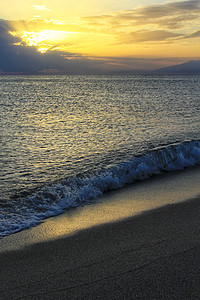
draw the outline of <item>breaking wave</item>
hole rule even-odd
[[[148,152],[142,155],[134,157],[130,160],[111,167],[106,168],[98,172],[81,174],[70,178],[64,179],[51,185],[43,187],[39,190],[15,203],[15,207],[7,209],[5,213],[2,209],[0,215],[0,237],[2,237],[29,227],[35,226],[48,217],[57,215],[69,208],[86,205],[104,193],[112,190],[121,188],[127,184],[142,180],[165,171],[174,171],[200,164],[200,140],[169,145],[161,147]]]

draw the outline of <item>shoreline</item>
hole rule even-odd
[[[116,222],[97,226],[58,240],[45,242],[28,246],[20,250],[0,253],[0,262],[2,271],[0,276],[1,282],[0,294],[2,299],[56,299],[101,299],[197,299],[200,292],[199,282],[200,272],[200,197],[180,203],[169,205],[146,212],[140,215]]]
[[[28,229],[2,239],[0,243],[0,263],[1,267],[0,280],[0,297],[3,300],[29,299],[40,300],[68,299],[72,300],[85,299],[100,299],[104,300],[117,299],[164,299],[198,299],[200,292],[199,282],[200,278],[200,197],[199,193],[200,167],[171,174],[167,174],[138,183],[117,191],[111,192],[99,202],[72,212],[48,219],[42,224],[34,228]],[[98,218],[92,219],[98,212]],[[193,195],[192,199],[188,199],[189,195]]]
[[[51,217],[35,227],[20,231],[5,237],[0,240],[0,253],[12,250],[20,250],[27,246],[57,239],[73,235],[83,230],[104,224],[116,222],[126,219],[133,216],[134,217],[152,210],[171,204],[173,204],[194,198],[200,194],[199,184],[200,180],[200,165],[180,171],[169,172],[149,178],[149,179],[128,185],[121,189],[108,192],[89,205],[69,210],[59,215]]]
[[[163,178],[165,172],[173,174],[180,171],[194,166],[200,164],[199,149],[200,151],[200,140],[192,140],[183,142],[164,145],[140,152],[137,151],[138,155],[133,155],[131,159],[127,160],[122,155],[118,162],[103,167],[103,164],[98,170],[89,163],[85,170],[79,169],[77,164],[78,171],[72,176],[62,173],[61,177],[50,179],[49,184],[47,179],[43,182],[42,178],[35,178],[33,187],[27,176],[27,182],[24,186],[19,182],[19,190],[14,188],[17,183],[17,176],[11,191],[9,187],[9,176],[5,183],[6,190],[2,189],[2,209],[0,217],[1,219],[1,231],[0,238],[40,224],[50,217],[58,215],[72,208],[89,205],[97,201],[95,199],[105,198],[109,191],[118,190],[128,184],[134,183],[138,185],[138,181],[143,181],[150,177],[157,180],[156,174]],[[183,185],[177,192],[183,191],[183,198],[189,198],[194,195],[185,195],[186,191]],[[146,210],[153,208],[151,204]],[[158,198],[163,199],[162,195]],[[13,195],[10,194],[12,189]],[[123,158],[124,162],[120,162]],[[140,197],[137,198],[140,202]],[[76,165],[76,158],[74,162]]]

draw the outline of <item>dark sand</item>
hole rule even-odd
[[[1,253],[0,258],[1,273],[0,278],[0,299],[23,299],[27,300],[32,299],[119,299],[200,299],[200,198],[163,207],[119,222],[103,225],[84,230],[71,236],[54,241],[32,245],[16,251]]]

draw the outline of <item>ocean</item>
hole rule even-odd
[[[1,141],[0,152],[0,238],[21,230],[35,226],[47,218],[60,214],[68,209],[86,205],[98,201],[98,197],[110,190],[122,188],[127,184],[142,180],[164,172],[171,172],[194,166],[200,163],[200,75],[75,75],[27,76],[0,76],[0,123],[1,128],[0,137]]]

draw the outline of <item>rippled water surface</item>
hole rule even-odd
[[[1,131],[0,135],[1,141],[0,155],[1,159],[0,178],[0,187],[1,191],[0,200],[3,206],[13,205],[12,200],[20,193],[24,196],[32,194],[34,189],[49,185],[65,178],[69,178],[80,173],[98,171],[118,164],[127,161],[137,154],[142,154],[159,146],[173,143],[200,139],[200,76],[184,76],[142,76],[121,75],[117,76],[0,76],[0,93]],[[23,201],[23,197],[19,197],[18,202]]]

